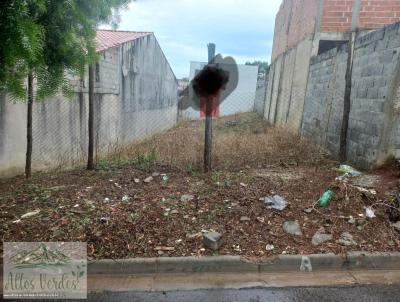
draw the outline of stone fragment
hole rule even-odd
[[[203,235],[203,242],[206,247],[215,251],[219,249],[222,244],[222,234],[221,234],[217,232],[208,232],[204,234]]]
[[[298,222],[296,221],[286,221],[285,223],[284,221],[283,227],[284,231],[289,234],[293,235],[300,236],[302,235],[302,231],[300,226]]]

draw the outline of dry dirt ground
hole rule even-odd
[[[391,167],[369,172],[375,182],[361,185],[376,189],[377,195],[361,191],[351,184],[365,179],[366,171],[361,178],[350,179],[347,183],[334,179],[342,174],[332,169],[339,164],[327,158],[325,153],[310,143],[280,129],[270,128],[254,115],[238,115],[217,121],[215,125],[214,172],[205,175],[199,171],[201,160],[202,122],[187,122],[161,135],[119,151],[113,156],[99,162],[97,171],[74,170],[61,172],[37,173],[29,180],[19,177],[0,181],[0,216],[2,241],[83,241],[88,243],[88,255],[92,258],[111,258],[202,255],[241,255],[255,260],[278,254],[327,253],[342,253],[348,251],[398,251],[400,247],[400,233],[393,225],[399,218],[399,201],[393,193],[400,192],[398,167]],[[205,248],[202,241],[202,231],[214,230],[223,234],[223,246],[216,252]],[[282,211],[269,208],[259,199],[272,194],[278,194],[287,200],[288,206]],[[313,207],[321,195],[329,188],[335,192],[328,208],[316,208],[310,213],[304,211]],[[299,236],[286,234],[282,227],[284,221],[296,221],[300,224],[303,234]],[[334,238],[317,246],[311,245],[312,237],[322,227]],[[337,241],[344,231],[352,234],[356,245],[344,246]],[[365,219],[365,209],[372,205],[377,218]],[[34,216],[21,218],[22,214],[38,210]],[[266,250],[266,244],[274,245],[274,250]],[[153,180],[143,181],[152,175]]]

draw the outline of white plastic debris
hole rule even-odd
[[[366,189],[358,186],[354,186],[354,188],[355,188],[361,192],[361,193],[365,193],[375,195],[377,194],[376,190],[372,189]]]
[[[338,171],[343,173],[348,174],[349,177],[356,177],[361,175],[362,173],[358,171],[352,167],[348,165],[340,165],[338,169],[337,169]]]
[[[375,213],[371,207],[367,207],[366,210],[366,217],[371,219],[376,217]]]
[[[267,244],[266,247],[266,251],[270,251],[274,250],[274,245],[270,244]]]
[[[136,183],[140,183],[140,179],[139,178],[135,178],[134,181]]]
[[[129,196],[125,195],[122,197],[122,202],[128,202],[131,198]]]
[[[21,217],[21,219],[28,218],[36,215],[40,213],[40,210],[39,209],[37,210],[23,214]]]
[[[281,211],[286,208],[287,204],[286,200],[280,196],[279,195],[275,195],[273,196],[267,196],[263,198],[261,198],[262,201],[271,208],[276,209]]]
[[[149,182],[153,181],[153,177],[151,176],[150,176],[145,179],[144,180],[145,183],[151,183]]]

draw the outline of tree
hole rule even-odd
[[[258,72],[261,73],[268,73],[269,71],[269,66],[268,62],[258,61],[255,61],[251,62],[246,62],[245,65],[257,66],[259,67]]]
[[[0,38],[2,42],[0,46],[0,92],[9,94],[16,99],[28,99],[26,176],[30,178],[32,146],[32,108],[34,99],[41,100],[62,91],[66,95],[72,94],[69,78],[73,75],[83,77],[87,64],[93,64],[97,59],[95,48],[95,38],[97,25],[104,23],[114,23],[118,20],[119,10],[128,4],[130,0],[9,0],[2,0],[0,7]],[[26,96],[25,81],[28,77],[28,97]],[[32,88],[35,80],[37,87],[36,91]]]

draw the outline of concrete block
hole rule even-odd
[[[222,244],[222,234],[215,232],[208,232],[203,235],[203,242],[205,246],[213,250],[218,250]]]

